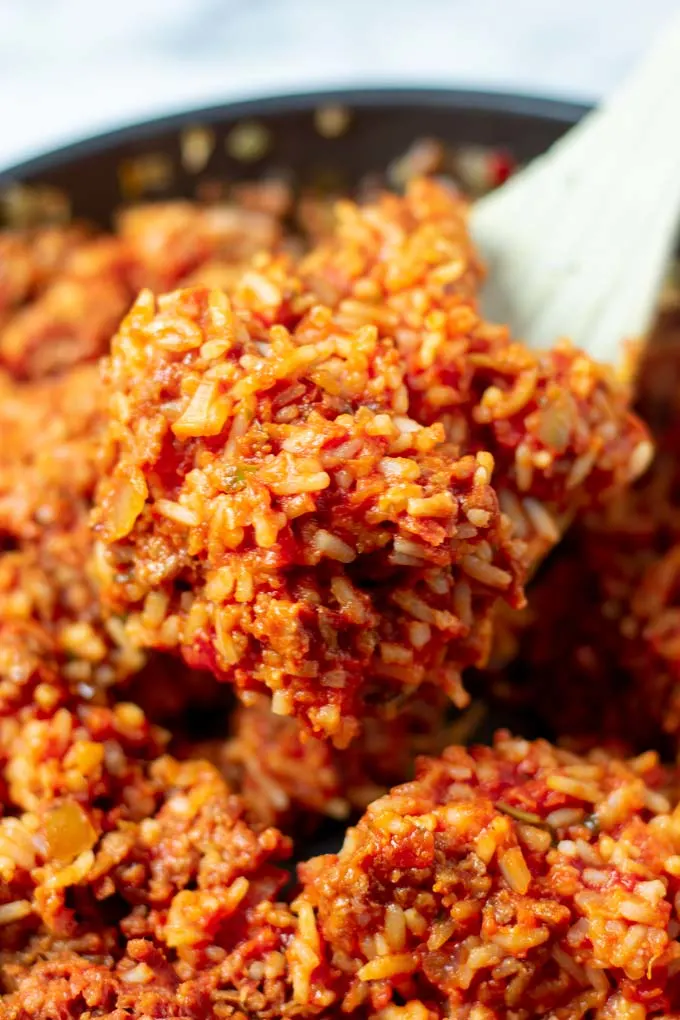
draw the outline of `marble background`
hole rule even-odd
[[[38,151],[95,132],[163,112],[275,91],[337,85],[410,83],[491,87],[577,98],[597,98],[613,87],[667,18],[680,9],[680,0],[335,0],[135,0],[0,0],[0,168]]]

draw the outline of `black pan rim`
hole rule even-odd
[[[150,140],[163,132],[176,130],[197,123],[212,125],[224,120],[237,120],[310,111],[325,105],[345,105],[355,108],[415,108],[446,109],[499,114],[518,119],[533,118],[571,126],[591,108],[587,103],[545,97],[528,93],[422,86],[386,86],[377,87],[350,87],[264,95],[202,107],[190,108],[137,122],[83,138],[32,157],[0,171],[0,187],[4,187],[58,168],[72,161],[99,154],[118,145]]]

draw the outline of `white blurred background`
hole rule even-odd
[[[599,98],[617,83],[642,49],[680,7],[680,0],[334,0],[69,0],[0,0],[0,167],[34,153],[101,130],[160,113],[280,90],[293,91],[319,86],[410,83],[488,87],[574,98]]]

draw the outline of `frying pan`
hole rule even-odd
[[[130,199],[196,197],[206,185],[284,175],[297,188],[313,187],[352,192],[363,179],[380,177],[417,139],[434,138],[452,152],[474,147],[505,150],[520,164],[543,152],[588,110],[582,105],[508,94],[436,89],[381,89],[341,91],[278,96],[189,111],[117,130],[44,154],[0,173],[0,223],[17,204],[17,194],[36,194],[43,197],[46,216],[65,211],[107,227],[116,208]],[[474,738],[485,741],[500,724],[531,737],[535,726],[524,712],[514,720],[505,711],[501,719],[492,714]],[[344,828],[329,822],[305,851],[305,856],[336,849]]]
[[[1,200],[16,193],[16,185],[53,189],[68,199],[69,213],[107,226],[114,209],[130,198],[196,197],[205,181],[251,180],[280,173],[297,186],[322,185],[349,192],[365,177],[380,174],[418,138],[434,138],[451,147],[478,146],[505,149],[521,163],[541,153],[584,114],[586,107],[576,104],[513,95],[441,89],[376,89],[275,96],[185,112],[117,130],[44,154],[0,173],[0,208],[8,208]]]

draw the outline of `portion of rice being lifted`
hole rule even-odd
[[[275,712],[299,716],[311,730],[345,746],[356,734],[363,716],[429,680],[463,704],[460,670],[486,658],[492,609],[499,596],[519,604],[521,569],[508,522],[502,518],[490,480],[494,460],[487,452],[458,457],[441,447],[444,437],[441,425],[421,426],[409,416],[402,362],[393,344],[369,325],[351,334],[336,327],[328,309],[312,308],[292,333],[280,324],[266,331],[254,315],[238,314],[224,294],[196,287],[155,300],[143,293],[114,340],[108,369],[115,467],[101,485],[94,528],[100,538],[97,581],[110,608],[128,613],[127,631],[141,646],[180,649],[190,665],[212,670],[246,694],[270,690]]]
[[[227,298],[199,288],[167,296],[156,305],[143,296],[113,342],[109,366],[114,470],[101,488],[95,526],[100,537],[98,580],[111,611],[128,613],[127,636],[142,647],[180,648],[187,661],[235,683],[242,694],[270,690],[275,712],[300,717],[308,728],[344,746],[356,735],[361,718],[427,679],[462,704],[461,669],[486,661],[494,603],[501,597],[518,606],[523,570],[559,538],[561,528],[580,508],[617,492],[643,469],[651,451],[643,426],[627,409],[628,389],[582,355],[564,346],[539,359],[481,320],[473,307],[479,271],[465,228],[464,205],[443,186],[417,181],[402,200],[391,196],[364,210],[346,210],[335,233],[301,261],[298,273],[285,259],[258,259]],[[501,461],[497,480],[504,516],[490,484],[496,451]]]
[[[309,969],[297,975],[296,996],[303,1004],[314,981],[313,960],[331,968],[341,1009],[389,1017],[433,1017],[530,1020],[539,1015],[564,1019],[671,1017],[680,1011],[680,958],[678,902],[680,890],[680,816],[663,791],[669,778],[651,752],[627,763],[597,751],[582,758],[539,741],[533,744],[500,733],[493,747],[449,748],[440,759],[421,759],[415,781],[396,788],[371,806],[356,827],[349,830],[339,854],[320,857],[298,867],[304,888],[296,906],[300,921],[296,944]]]

